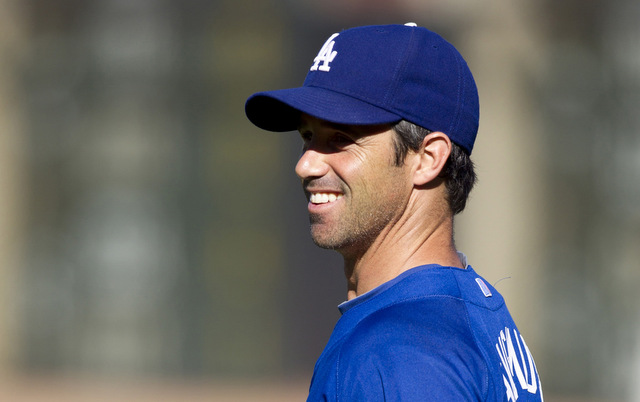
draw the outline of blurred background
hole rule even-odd
[[[262,0],[0,0],[0,400],[15,401],[178,401],[304,401],[313,366],[339,316],[336,307],[346,296],[340,256],[315,248],[308,235],[305,200],[293,171],[300,147],[297,135],[264,133],[244,118],[244,101],[252,92],[300,85],[316,53],[330,34],[355,25],[415,22],[440,33],[462,51],[477,79],[481,101],[481,128],[473,155],[481,179],[465,212],[457,219],[457,247],[467,254],[472,265],[503,293],[535,357],[548,401],[640,401],[640,2],[633,0],[482,0]]]

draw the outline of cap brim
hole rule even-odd
[[[398,115],[358,99],[323,88],[306,86],[295,88],[261,92],[252,95],[245,104],[245,112],[250,121],[257,126],[265,130],[279,132],[292,131],[297,129],[301,112],[328,121],[339,124],[358,125],[366,125],[392,123],[399,121],[403,118]]]

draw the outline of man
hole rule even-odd
[[[476,86],[468,66],[456,49],[437,34],[411,24],[352,28],[330,36],[314,60],[302,87],[253,94],[246,102],[246,115],[256,125],[269,131],[300,131],[304,151],[295,169],[307,196],[312,238],[318,246],[338,251],[343,256],[349,299],[339,306],[342,315],[315,367],[309,395],[309,401],[497,401],[538,401],[543,399],[536,366],[499,293],[475,272],[453,245],[453,216],[463,210],[468,195],[476,179],[470,157],[478,128],[479,108]]]

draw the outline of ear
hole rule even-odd
[[[417,163],[413,181],[415,186],[422,186],[431,182],[439,176],[447,161],[451,152],[452,145],[448,136],[441,132],[433,132],[426,136],[423,141],[420,149],[416,155],[417,159]]]

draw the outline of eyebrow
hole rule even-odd
[[[379,130],[369,130],[375,127],[382,127],[387,125],[382,124],[378,125],[351,125],[331,122],[323,119],[321,124],[328,128],[348,134],[356,136],[365,136],[375,134],[384,131],[383,129]],[[300,132],[304,132],[310,130],[303,124],[301,120],[297,126],[297,130]],[[390,124],[388,128],[392,128]]]
[[[352,126],[344,124],[335,123],[324,120],[323,119],[321,124],[329,128],[348,133],[355,133],[355,131]],[[300,120],[297,126],[297,131],[302,131],[306,127],[305,126]]]

